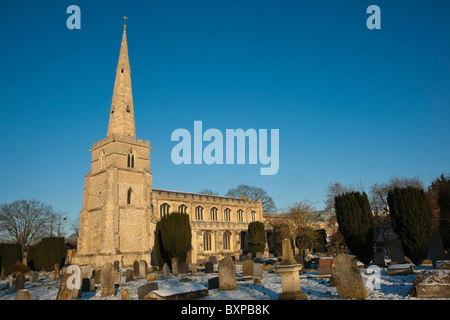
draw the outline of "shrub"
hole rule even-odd
[[[29,250],[27,257],[27,264],[31,269],[36,270],[44,270],[48,271],[54,268],[55,264],[59,264],[61,266],[64,264],[66,256],[66,249],[63,237],[47,237],[49,238],[44,238],[35,246]]]
[[[20,244],[16,243],[17,244],[0,244],[0,265],[6,272],[8,271],[10,266],[22,262],[22,250]]]
[[[257,252],[261,252],[263,253],[265,249],[265,234],[264,225],[261,221],[257,221],[249,223],[248,228],[248,241],[249,249],[253,256],[255,256]]]

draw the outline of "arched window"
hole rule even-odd
[[[217,215],[218,209],[216,207],[212,207],[214,208],[211,208],[210,213],[210,217],[211,221],[217,221]]]
[[[100,160],[100,167],[101,169],[105,169],[106,165],[105,155],[105,151],[103,150],[101,151]]]
[[[243,210],[239,209],[237,212],[237,216],[238,222],[242,222],[243,220]]]
[[[187,206],[183,204],[181,204],[178,208],[178,212],[181,213],[182,213],[186,214],[187,212]]]
[[[128,152],[127,161],[127,167],[130,168],[134,168],[134,155],[133,150],[130,150],[129,154]]]
[[[127,204],[130,205],[131,203],[132,194],[132,190],[130,187],[127,192]]]
[[[231,219],[231,210],[228,208],[227,207],[224,211],[224,221],[230,221]]]
[[[200,206],[197,206],[195,209],[195,219],[198,220],[203,220],[203,212],[204,208]]]
[[[160,209],[160,217],[161,217],[165,216],[169,214],[170,205],[166,203],[162,203],[164,204],[161,204]]]
[[[243,231],[241,231],[240,234],[240,240],[241,250],[242,250],[246,249],[247,245],[246,247],[247,239],[247,232]]]
[[[204,251],[211,251],[212,249],[212,236],[211,232],[205,232],[203,235],[203,247]]]
[[[231,248],[231,233],[228,231],[226,231],[223,235],[223,249],[226,250],[230,250]]]
[[[256,221],[256,212],[255,211],[251,211],[251,221],[254,222]]]

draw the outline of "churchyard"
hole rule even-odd
[[[340,254],[334,257],[314,256],[318,263],[313,263],[308,270],[297,262],[288,245],[283,248],[283,258],[249,258],[244,256],[238,262],[228,258],[218,261],[214,256],[200,264],[179,264],[170,270],[166,264],[161,270],[148,267],[145,261],[136,261],[133,266],[120,266],[119,262],[106,264],[100,269],[96,269],[91,265],[79,265],[79,274],[67,272],[67,266],[63,267],[60,272],[35,272],[14,278],[12,276],[0,281],[0,300],[188,300],[192,299],[205,300],[264,300],[297,299],[320,300],[339,299],[398,300],[450,299],[450,265],[448,260],[427,260],[419,267],[407,262],[408,258],[403,256],[396,244],[391,244],[391,251],[399,261],[392,261],[391,257],[377,255],[372,264],[365,265],[356,260],[354,256]],[[79,281],[80,289],[76,290],[75,280]],[[286,272],[291,276],[283,278]]]

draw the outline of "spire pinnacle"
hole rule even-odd
[[[118,63],[116,71],[116,76],[110,114],[110,116],[107,137],[114,135],[125,137],[130,137],[135,138],[135,125],[133,101],[132,92],[129,60],[128,55],[127,39],[126,34],[126,23],[124,27],[120,51]],[[127,17],[124,18],[126,22]]]

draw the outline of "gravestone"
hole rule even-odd
[[[192,273],[193,274],[197,273],[197,265],[195,263],[191,263],[190,265],[190,269]]]
[[[215,256],[210,256],[208,261],[214,263],[212,264],[217,264],[218,262],[217,257]]]
[[[14,282],[14,278],[13,274],[9,274],[6,278],[6,289],[12,289],[13,287]]]
[[[33,273],[32,271],[31,282],[34,283],[39,282],[39,273],[38,271],[34,271]]]
[[[167,263],[165,263],[162,269],[163,279],[163,280],[170,279],[171,277],[170,269]]]
[[[218,268],[219,284],[219,290],[236,290],[237,288],[236,273],[235,266],[231,258],[232,257],[226,257],[220,261]]]
[[[427,243],[430,254],[431,260],[432,260],[433,268],[436,268],[436,262],[442,260],[447,260],[448,258],[444,248],[443,243],[440,237],[438,236],[434,236],[427,238]]]
[[[387,241],[388,248],[390,254],[391,262],[402,264],[406,262],[404,253],[401,242],[399,239],[393,239],[395,240],[391,240]]]
[[[205,272],[208,273],[214,273],[214,265],[213,263],[208,261],[208,262],[205,263]]]
[[[25,290],[21,289],[23,290],[18,291],[15,296],[15,300],[31,300],[31,295],[29,291],[30,290]]]
[[[254,263],[253,268],[253,277],[260,278],[262,278],[262,264],[260,263]]]
[[[160,278],[159,274],[155,273],[151,273],[147,275],[147,281],[152,282],[150,281],[155,281],[160,280]]]
[[[139,261],[134,261],[133,266],[134,275],[135,277],[139,277]]]
[[[145,260],[140,260],[139,263],[139,276],[137,277],[141,278],[145,278],[147,273],[147,264]]]
[[[107,263],[102,267],[101,274],[100,286],[101,292],[101,297],[115,296],[115,279],[114,268],[112,263]]]
[[[255,256],[256,259],[262,259],[263,257],[263,253],[261,252],[257,252]]]
[[[84,292],[88,292],[95,291],[95,280],[91,278],[83,278],[81,284],[81,291]]]
[[[331,257],[320,257],[319,260],[318,274],[321,275],[331,275],[331,266],[333,258]]]
[[[101,280],[101,269],[96,269],[94,273],[94,280],[95,284],[99,284]]]
[[[384,256],[384,248],[375,248],[373,256],[373,260],[374,264],[381,267],[385,267],[386,265],[385,259]]]
[[[129,282],[134,280],[134,271],[131,269],[127,269],[125,273],[126,277],[125,282]]]
[[[208,289],[202,285],[198,283],[191,284],[186,284],[178,286],[165,289],[151,291],[147,296],[145,296],[144,300],[191,300],[200,298],[205,297],[208,293]]]
[[[270,253],[268,256],[269,259],[273,259],[274,258],[274,254]]]
[[[82,265],[79,265],[79,266],[81,270],[81,278],[91,278],[93,274],[94,270],[94,266],[91,264],[86,264]]]
[[[24,288],[25,282],[25,278],[24,274],[20,273],[16,276],[16,279],[14,283],[14,289],[17,290],[23,290]]]
[[[66,272],[63,276],[61,280],[60,287],[57,294],[56,300],[70,300],[75,299],[81,297],[81,288],[77,288],[77,285],[81,285],[81,271],[77,272],[75,269],[74,271]]]
[[[282,244],[282,254],[283,258],[279,264],[275,268],[275,272],[280,274],[281,276],[282,293],[279,295],[279,299],[283,300],[288,299],[307,299],[306,295],[301,289],[299,276],[299,272],[302,268],[301,264],[297,264],[293,257],[293,253],[291,244],[289,239],[283,239]]]
[[[158,290],[158,283],[156,282],[151,282],[137,288],[137,292],[138,298],[139,300],[143,299],[146,295],[150,293],[151,291]]]
[[[175,257],[174,256],[171,260],[172,272],[174,275],[178,275],[179,274],[178,263],[178,259]]]
[[[189,273],[189,265],[186,263],[179,263],[178,266],[178,270],[180,274],[185,274]]]
[[[248,259],[249,260],[244,261],[242,265],[242,276],[244,277],[249,276],[253,276],[254,268],[254,263],[252,260]]]
[[[332,273],[337,290],[340,298],[343,299],[356,299],[360,300],[368,298],[368,295],[366,290],[365,285],[359,270],[354,259],[345,254],[339,254],[333,259],[332,266]]]
[[[218,289],[219,287],[219,277],[215,277],[208,279],[208,289]]]

